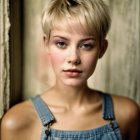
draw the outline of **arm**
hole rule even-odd
[[[1,140],[14,140],[15,139],[14,135],[16,135],[14,130],[14,126],[11,124],[13,123],[11,119],[10,121],[9,117],[8,119],[7,116],[5,116],[2,118],[1,125]]]
[[[9,119],[8,121],[8,119],[4,117],[2,120],[1,127],[1,140],[26,140],[30,139],[31,140],[29,132],[32,132],[27,130],[30,130],[24,126],[19,126],[21,125],[15,122],[13,121],[15,120]]]
[[[136,105],[134,104],[130,109],[132,110],[132,114],[128,117],[130,117],[128,126],[129,126],[128,136],[128,140],[140,140],[140,108]]]
[[[32,127],[33,129],[32,123],[33,125],[33,119],[29,116],[32,116],[32,112],[30,108],[32,107],[26,103],[23,103],[19,104],[10,109],[4,116],[2,119],[1,124],[1,140],[24,140],[29,139],[31,140],[32,135],[31,131],[32,133]]]
[[[139,140],[138,136],[140,135],[140,109],[138,105],[132,100],[126,97],[118,96],[113,96],[114,106],[116,119],[120,127],[121,133],[123,137],[124,140]]]

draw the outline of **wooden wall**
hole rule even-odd
[[[9,31],[10,27],[9,16],[9,1],[7,0],[0,0],[0,118],[1,118],[3,114],[9,107],[10,91],[10,69],[9,52]]]

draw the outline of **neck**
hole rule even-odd
[[[69,106],[73,106],[76,105],[78,106],[82,104],[86,101],[88,96],[87,96],[91,91],[92,90],[88,88],[87,84],[77,87],[79,86],[64,86],[56,84],[53,88],[53,91],[55,92],[53,92],[58,99],[61,99],[61,101]]]

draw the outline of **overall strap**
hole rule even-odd
[[[103,100],[103,119],[106,120],[115,120],[114,110],[113,101],[111,95],[103,93],[102,92]]]
[[[55,120],[54,117],[48,107],[40,97],[39,95],[37,96],[35,96],[35,97],[31,99],[34,106],[41,120],[43,126],[47,126],[48,125]]]

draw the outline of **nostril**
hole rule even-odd
[[[81,64],[81,60],[74,60],[72,61],[70,60],[67,62],[75,65],[77,65]]]
[[[76,60],[74,64],[77,65],[81,64],[81,62],[82,61],[78,60],[77,61]]]

